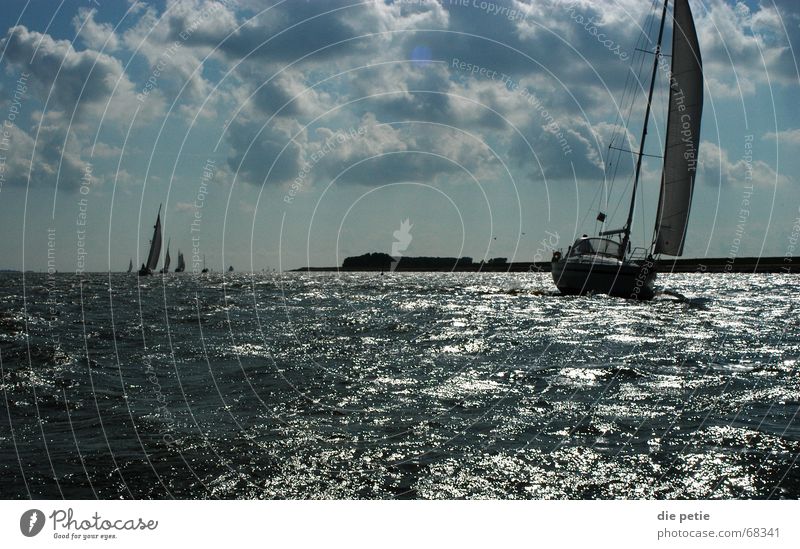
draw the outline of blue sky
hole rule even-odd
[[[190,260],[192,248],[215,269],[232,264],[241,270],[339,264],[345,256],[374,251],[389,253],[403,219],[412,223],[406,255],[505,257],[525,261],[550,257],[541,240],[567,247],[576,234],[595,230],[594,216],[610,182],[608,147],[623,100],[626,77],[638,75],[642,54],[634,50],[653,6],[640,0],[587,1],[543,0],[534,2],[470,0],[223,2],[209,0],[6,2],[0,21],[0,112],[7,137],[0,153],[1,268],[47,269],[49,244],[57,270],[119,270],[144,258],[158,204],[174,260],[180,247]],[[692,0],[705,69],[706,89],[699,170],[685,256],[784,255],[800,210],[800,115],[797,108],[800,7],[795,1]],[[646,162],[634,233],[637,246],[650,241],[661,165],[653,158]],[[609,227],[622,224],[631,158],[622,158],[608,198]],[[666,97],[663,85],[657,93],[647,152],[660,155]],[[630,146],[637,145],[643,101],[639,93],[631,120]]]

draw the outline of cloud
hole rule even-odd
[[[108,101],[113,101],[107,115],[120,120],[131,114],[137,93],[157,64],[168,57],[146,106],[149,118],[159,113],[184,88],[174,118],[187,123],[226,69],[238,64],[204,111],[202,122],[218,122],[240,111],[226,126],[227,167],[244,180],[260,186],[272,167],[267,184],[285,184],[295,179],[313,155],[337,129],[370,125],[370,137],[346,142],[312,167],[323,181],[347,170],[346,182],[368,185],[405,180],[436,180],[461,177],[457,162],[475,173],[505,176],[482,141],[497,149],[507,163],[533,177],[595,179],[604,176],[604,155],[615,127],[608,122],[614,118],[630,66],[619,54],[631,57],[650,3],[631,0],[600,4],[586,0],[498,1],[482,4],[430,0],[356,3],[345,0],[281,2],[268,6],[259,1],[168,0],[162,9],[151,5],[136,9],[125,31],[116,35],[111,24],[97,21],[97,10],[81,8],[73,21],[85,50],[21,26],[10,29],[3,41],[9,63],[30,72],[37,91],[44,98],[52,89],[51,108],[69,113],[76,105],[81,119],[89,112],[100,114]],[[790,81],[786,54],[797,33],[798,10],[792,2],[755,6],[711,0],[695,10],[711,93],[730,94],[735,67],[744,93],[752,93],[767,80],[763,62],[780,83]],[[715,162],[709,153],[707,166],[736,181],[737,162]],[[455,58],[503,77],[476,76],[452,66]],[[135,63],[126,75],[119,57],[134,50],[147,67]],[[98,155],[114,156],[120,150],[111,143],[95,150]],[[615,42],[618,52],[599,39],[600,35]],[[759,172],[769,168],[756,162]]]
[[[66,125],[59,114],[53,113],[42,118],[36,141],[26,132],[15,125],[3,127],[9,134],[8,159],[5,164],[5,178],[11,186],[26,187],[29,181],[31,186],[36,187],[53,188],[57,185],[61,189],[69,191],[77,189],[80,185],[86,165],[81,159],[79,146],[77,140],[66,133]],[[34,154],[34,144],[36,149]]]
[[[202,26],[209,21],[218,21],[226,19],[219,14],[224,8],[209,9],[210,2],[185,1],[171,2],[167,5],[167,11],[160,14],[152,5],[146,8],[135,23],[122,34],[121,41],[127,49],[136,52],[137,56],[143,56],[148,64],[147,73],[142,76],[140,90],[144,87],[147,80],[158,71],[154,87],[147,101],[153,101],[167,105],[178,99],[178,106],[197,105],[207,98],[213,87],[204,76],[204,68],[202,61],[211,51],[212,47],[201,47],[197,44],[191,45],[189,40],[180,37],[180,33],[203,33]],[[189,27],[177,26],[176,19],[186,15]],[[216,7],[222,4],[213,3]]]
[[[800,129],[788,129],[777,132],[769,132],[764,135],[764,139],[776,140],[778,144],[791,145],[800,145]]]
[[[88,48],[101,51],[111,52],[118,49],[119,41],[117,36],[114,32],[112,25],[105,23],[99,23],[94,19],[97,14],[97,10],[93,8],[92,9],[80,8],[77,15],[73,19],[73,26],[78,33],[80,31],[79,37]]]
[[[251,55],[265,62],[284,63],[294,61],[308,54],[314,54],[307,63],[328,63],[342,61],[350,63],[353,55],[361,55],[365,60],[374,57],[391,39],[391,35],[356,38],[360,36],[391,32],[400,29],[429,28],[446,24],[446,14],[443,8],[433,0],[411,3],[400,2],[389,4],[382,2],[354,3],[348,0],[329,0],[322,2],[291,1],[265,6],[263,2],[246,2],[242,4],[249,16],[244,22],[227,9],[217,18],[203,27],[202,32],[193,33],[187,42],[191,45],[215,47],[230,60],[239,60]],[[178,30],[190,25],[191,11],[180,11],[173,9],[174,14],[169,15],[172,40],[179,36]],[[167,7],[198,3],[172,0]]]
[[[261,3],[245,3],[237,14],[228,5],[216,4],[213,18],[200,15],[211,5],[205,0],[171,0],[161,15],[151,8],[136,28],[125,34],[128,47],[145,43],[141,50],[153,64],[169,41],[181,40],[181,79],[189,78],[189,68],[197,67],[201,57],[215,48],[227,65],[244,60],[224,87],[232,93],[232,109],[242,107],[239,117],[227,127],[230,169],[241,165],[240,176],[259,184],[287,141],[287,121],[301,125],[332,108],[319,124],[333,128],[354,125],[369,112],[377,122],[432,121],[470,131],[482,140],[510,144],[511,158],[535,171],[539,168],[521,134],[535,147],[550,177],[572,177],[573,165],[579,178],[603,175],[598,132],[591,128],[614,114],[613,95],[622,89],[628,67],[617,55],[598,45],[597,37],[574,20],[567,8],[575,6],[602,30],[613,31],[621,44],[632,45],[638,35],[636,24],[645,15],[641,3],[632,0],[601,8],[588,2],[566,4],[555,0],[533,5],[503,0],[494,4],[526,18],[502,16],[471,6],[434,1],[352,4],[343,0],[320,2],[285,2],[265,8]],[[381,171],[381,177],[351,174],[355,180],[377,184],[385,177],[431,179],[450,169],[439,160],[416,158],[401,166],[398,155],[384,155],[383,160],[368,163]],[[319,143],[290,143],[270,177],[271,183],[291,179]],[[527,91],[527,97],[499,82],[461,74],[450,65],[454,57],[507,76]],[[405,130],[406,145],[425,146],[425,136],[412,134],[417,130]],[[309,87],[329,75],[368,64],[313,89]],[[417,51],[429,53],[431,63],[408,62]],[[277,114],[276,125],[258,132],[266,118]],[[207,93],[208,84],[198,83],[195,94]],[[285,66],[318,51],[290,69]],[[565,158],[565,145],[573,150],[571,158]],[[355,100],[342,111],[335,107]],[[611,97],[602,86],[609,81]],[[575,49],[589,56],[583,60]]]
[[[43,102],[47,97],[54,106],[70,113],[75,109],[78,115],[91,111],[98,114],[103,112],[107,101],[113,98],[119,102],[116,108],[107,109],[106,116],[113,118],[131,116],[130,107],[135,99],[133,86],[124,71],[121,62],[110,55],[89,49],[77,51],[68,40],[56,40],[49,35],[29,30],[24,26],[16,26],[9,29],[5,37],[0,42],[0,48],[5,48],[6,59],[8,63],[31,75],[31,84]]]
[[[776,186],[786,186],[790,184],[789,178],[782,174],[778,173],[764,161],[752,159],[752,153],[747,152],[739,159],[731,160],[727,151],[708,141],[704,141],[700,143],[698,180],[711,185],[730,186],[740,188],[747,188],[751,186],[771,187]]]
[[[391,183],[417,181],[431,183],[444,176],[451,176],[454,181],[472,183],[472,176],[483,180],[486,168],[494,159],[486,145],[478,138],[452,128],[422,121],[396,124],[378,122],[373,113],[366,113],[356,128],[335,131],[326,127],[317,131],[319,139],[309,144],[309,148],[315,147],[317,151],[330,151],[311,167],[313,176],[318,182],[323,183],[336,179],[338,184],[354,184],[372,186]]]
[[[194,211],[198,208],[193,202],[177,202],[175,205],[175,211],[181,212]]]
[[[266,128],[243,117],[239,117],[231,123],[228,129],[230,152],[227,161],[228,168],[240,179],[258,186],[265,184],[283,184],[295,178],[300,172],[303,164],[305,135],[297,122],[289,119],[277,119]]]
[[[796,15],[784,8],[764,3],[754,9],[742,2],[731,4],[718,0],[710,0],[706,11],[700,9],[696,16],[704,64],[704,71],[711,93],[722,97],[755,94],[758,85],[775,84],[797,84],[797,67],[791,51],[791,43],[797,48],[799,32]],[[786,22],[791,23],[784,29]]]

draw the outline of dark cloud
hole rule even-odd
[[[300,128],[293,123],[275,124],[264,128],[241,118],[233,122],[229,128],[229,143],[231,151],[227,161],[229,168],[239,179],[255,185],[268,184],[284,184],[294,179],[300,173],[303,163],[303,150],[300,143],[292,140],[293,134]]]
[[[353,38],[359,33],[350,22],[364,15],[364,8],[346,0],[330,0],[322,2],[291,1],[272,6],[261,4],[241,18],[232,15],[232,11],[220,4],[207,1],[169,3],[177,8],[168,11],[169,40],[184,40],[188,46],[212,47],[233,61],[252,56],[274,62],[291,62],[307,54],[320,50],[315,57],[317,61],[336,56],[341,57],[359,49],[366,52],[367,44],[352,41],[333,47],[327,46]],[[210,7],[213,15],[205,19],[197,17]],[[196,29],[188,33],[186,29]]]
[[[137,13],[138,21],[118,38],[108,25],[94,22],[94,12],[86,11],[85,43],[96,46],[107,40],[117,49],[137,50],[152,67],[176,39],[182,46],[173,55],[154,95],[176,92],[186,83],[184,106],[197,105],[208,97],[213,79],[201,60],[208,55],[227,68],[247,57],[220,87],[222,98],[212,108],[240,112],[227,128],[228,164],[243,180],[260,185],[273,165],[268,184],[284,184],[295,179],[327,137],[313,128],[349,128],[365,123],[378,128],[382,123],[425,122],[454,126],[498,147],[507,162],[534,177],[602,179],[613,120],[625,85],[650,3],[628,0],[608,3],[562,0],[525,1],[501,0],[484,3],[438,2],[433,0],[355,3],[349,0],[262,2],[218,2],[210,0],[169,0],[162,11],[152,6]],[[800,9],[795,1],[764,2],[755,7],[710,0],[696,10],[709,84],[717,94],[731,78],[732,55],[745,92],[764,82],[762,55],[769,69],[787,83],[796,69],[788,45],[795,44],[800,26]],[[373,130],[370,138],[348,143],[314,164],[315,173],[325,179],[347,170],[346,181],[362,184],[458,177],[455,163],[408,151],[436,151],[477,171],[497,169],[482,147],[422,124],[394,125],[391,132]],[[30,71],[40,93],[53,89],[53,101],[63,110],[103,104],[113,95],[129,99],[133,89],[117,58],[90,49],[77,52],[70,43],[14,26],[3,41],[9,63]],[[480,75],[454,67],[454,59],[484,70]],[[308,88],[326,77],[360,67],[314,89]],[[308,137],[298,130],[319,115]],[[304,62],[287,66],[320,49]],[[624,160],[619,169],[630,170]]]

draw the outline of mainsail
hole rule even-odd
[[[133,267],[132,258],[129,261],[129,266],[127,270],[128,273],[132,272]]]
[[[179,249],[178,260],[178,265],[175,271],[176,272],[184,272],[185,268],[185,262],[184,257],[181,251]]]
[[[171,261],[170,255],[169,252],[169,241],[168,243],[167,250],[166,252],[164,264],[162,272],[166,273],[168,272]]]
[[[156,223],[154,227],[154,231],[146,266],[147,270],[153,271],[156,269],[160,255],[162,240],[161,232],[160,213],[161,206],[159,210]]]
[[[697,166],[701,118],[703,106],[703,86],[702,63],[697,36],[688,0],[675,0],[669,106],[663,170],[654,241],[654,253],[662,253],[674,256],[682,255]]]

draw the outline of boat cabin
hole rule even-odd
[[[599,255],[619,259],[623,256],[621,244],[616,241],[604,238],[594,237],[581,237],[573,244],[568,255],[570,257],[585,255],[590,255],[594,256]]]

